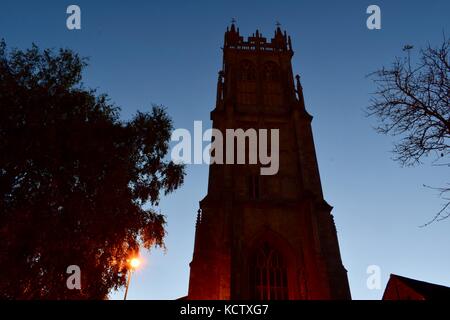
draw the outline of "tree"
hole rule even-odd
[[[27,50],[8,50],[3,40],[0,45],[0,299],[104,299],[111,290],[124,286],[128,265],[125,260],[141,247],[164,246],[165,217],[156,210],[161,193],[170,193],[183,183],[184,168],[165,159],[173,123],[163,107],[154,106],[151,112],[138,114],[129,122],[119,120],[120,109],[111,104],[107,96],[85,88],[81,83],[83,70],[87,61],[70,50],[42,51],[35,46]],[[81,268],[81,290],[69,290],[66,285],[67,267],[75,264]]]
[[[419,61],[413,65],[411,57],[412,46],[408,45],[403,48],[407,56],[395,60],[391,67],[379,70],[371,74],[377,88],[368,110],[368,115],[377,117],[379,124],[376,129],[383,134],[389,134],[400,137],[400,141],[396,143],[394,148],[395,160],[405,166],[421,164],[424,158],[431,156],[435,165],[450,166],[447,161],[450,151],[450,75],[449,56],[450,40],[444,36],[443,44],[438,47],[429,46],[419,52]],[[450,191],[450,187],[437,188],[447,202],[432,221],[444,219],[450,216],[447,210],[450,205],[450,199],[445,196]]]

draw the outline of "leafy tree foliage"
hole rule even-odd
[[[0,298],[13,299],[104,299],[111,290],[124,286],[128,267],[127,258],[142,247],[163,246],[165,231],[165,217],[155,211],[161,193],[171,193],[183,183],[184,168],[166,159],[172,126],[171,121],[164,108],[155,105],[149,113],[138,113],[131,121],[125,122],[119,119],[119,109],[110,103],[107,97],[85,88],[81,83],[83,70],[87,65],[86,61],[70,50],[40,50],[35,45],[27,50],[8,50],[3,40],[0,44],[0,240]],[[71,265],[77,265],[81,268],[82,290],[68,290],[66,269]]]

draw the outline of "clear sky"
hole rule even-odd
[[[272,37],[276,20],[291,34],[295,54],[293,61],[294,72],[301,74],[308,111],[314,116],[313,127],[325,198],[333,206],[343,262],[348,272],[353,299],[380,299],[390,273],[450,286],[450,219],[424,228],[418,227],[431,219],[442,203],[436,193],[422,185],[443,186],[448,180],[445,169],[428,165],[412,168],[402,168],[390,158],[393,138],[376,134],[372,128],[373,120],[366,118],[363,113],[374,87],[365,76],[383,65],[389,65],[405,44],[414,44],[416,48],[442,41],[442,32],[450,33],[450,1],[279,1],[79,1],[45,1],[1,0],[0,5],[0,34],[11,47],[27,48],[34,42],[41,47],[68,47],[90,58],[90,65],[85,73],[84,82],[88,86],[109,94],[112,100],[123,109],[123,118],[127,119],[137,110],[148,110],[152,103],[165,104],[177,128],[192,129],[194,120],[201,120],[210,127],[209,114],[215,103],[217,74],[222,64],[221,48],[226,27],[234,17],[243,35],[252,34],[257,28],[267,37]],[[208,167],[204,165],[188,166],[185,185],[178,191],[162,200],[161,207],[168,220],[167,253],[157,249],[145,254],[145,266],[134,275],[129,292],[129,299],[174,299],[187,294],[190,261],[193,249],[195,219],[198,203],[206,194]],[[82,31],[69,31],[66,27],[66,7],[71,4],[80,5],[82,12]],[[366,8],[372,4],[380,5],[382,15],[382,30],[371,31],[366,28]],[[381,290],[369,290],[366,285],[368,265],[378,265],[381,269],[382,282]],[[124,292],[117,292],[110,297],[121,299]]]

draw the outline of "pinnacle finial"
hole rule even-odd
[[[276,21],[276,25],[275,36],[282,36],[281,25],[282,24],[278,21]]]
[[[236,24],[235,26],[236,22],[236,19],[234,18],[232,18],[231,23],[231,31],[234,32],[236,31]]]

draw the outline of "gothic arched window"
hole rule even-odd
[[[251,282],[250,284],[254,299],[259,300],[288,300],[287,266],[284,259],[280,252],[273,248],[265,241],[260,248],[256,251],[251,264],[250,277]]]
[[[265,80],[271,82],[275,82],[279,80],[279,69],[277,64],[273,62],[267,62],[264,66],[263,75]]]
[[[257,100],[256,91],[256,69],[253,63],[249,60],[243,60],[239,65],[238,76],[239,74],[238,89],[238,104],[247,106],[252,105],[256,105]]]
[[[280,77],[280,72],[278,64],[272,61],[269,61],[263,65],[262,72],[262,76],[264,80],[263,85],[263,104],[272,108],[279,108],[283,102],[283,98]]]
[[[245,60],[241,62],[240,67],[240,71],[239,69],[240,75],[240,80],[243,81],[255,81],[256,79],[256,70],[252,62],[248,60]]]

